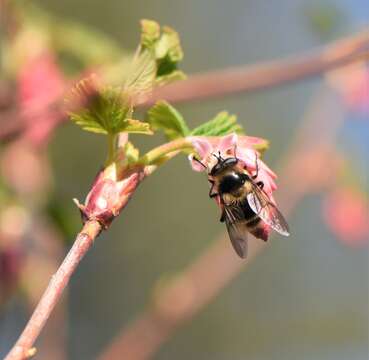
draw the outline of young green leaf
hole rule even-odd
[[[133,110],[127,99],[123,94],[121,88],[103,87],[96,84],[91,77],[80,82],[73,88],[71,100],[74,104],[70,112],[70,119],[85,130],[97,133],[114,135],[122,132],[126,132],[146,134],[152,134],[149,124],[131,119]]]
[[[141,45],[145,48],[147,48],[152,49],[157,41],[159,40],[160,36],[160,26],[157,22],[150,20],[146,19],[142,19],[144,20],[141,20]]]
[[[155,81],[155,85],[160,86],[177,81],[186,79],[186,75],[180,70],[174,70],[167,74],[157,76]]]
[[[123,132],[151,135],[153,134],[153,132],[150,127],[150,124],[133,119],[126,119],[126,124]]]
[[[140,102],[142,96],[143,100],[147,94],[151,92],[154,86],[159,86],[176,80],[185,79],[184,73],[177,69],[177,64],[183,57],[183,53],[181,48],[178,34],[172,29],[168,27],[163,27],[161,31],[159,24],[150,20],[141,20],[141,42],[139,47],[135,54],[129,75],[125,83],[124,90],[127,95],[132,99],[132,103]]]
[[[219,113],[211,120],[197,127],[191,131],[190,136],[223,136],[234,132],[239,134],[243,133],[243,129],[237,122],[237,118],[235,115],[231,115],[224,111]]]
[[[130,164],[135,163],[138,161],[139,157],[139,150],[129,141],[124,145],[123,149],[124,155],[124,164],[126,165]]]
[[[177,65],[183,58],[183,52],[180,43],[180,39],[178,33],[168,26],[163,26],[161,30],[160,27],[155,21],[149,20],[141,20],[141,41],[138,55],[142,52],[146,52],[150,54],[156,65],[155,72],[156,80],[154,85],[162,85],[177,80],[185,78],[185,74],[177,69]]]
[[[180,43],[180,39],[178,33],[173,29],[165,25],[162,30],[162,35],[158,41],[155,48],[156,56],[159,60],[167,57],[170,62],[175,63],[180,62],[183,58],[183,52]]]
[[[173,107],[165,101],[159,101],[148,111],[147,116],[147,120],[154,130],[159,129],[163,131],[168,139],[172,140],[179,137],[183,137],[188,136],[190,132],[181,114]]]
[[[130,74],[127,79],[124,86],[124,90],[127,95],[132,98],[136,98],[141,95],[145,95],[151,91],[154,85],[157,71],[157,66],[154,55],[152,50],[148,49],[139,49],[136,53],[131,66]]]

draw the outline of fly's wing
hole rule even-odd
[[[287,223],[283,216],[276,206],[271,202],[266,194],[253,182],[253,190],[247,196],[247,200],[252,210],[268,225],[273,229],[282,235],[289,236],[289,228]]]
[[[237,254],[242,258],[246,258],[248,245],[247,242],[247,230],[245,224],[244,214],[241,208],[235,205],[231,206],[224,205],[224,212],[226,225],[229,236],[233,247]]]

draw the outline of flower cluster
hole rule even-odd
[[[272,194],[277,188],[275,181],[276,175],[260,158],[260,153],[255,149],[261,144],[265,144],[265,140],[260,138],[240,135],[234,133],[223,137],[191,137],[190,139],[201,163],[206,164],[207,169],[211,169],[215,164],[217,160],[212,154],[219,154],[224,158],[234,156],[241,162],[244,164],[246,170],[253,175],[258,167],[258,177],[256,178],[256,182],[261,181],[264,183],[264,190],[270,199],[270,200],[274,202]],[[194,159],[195,155],[190,155],[189,158],[193,170],[198,171],[204,171],[205,169],[199,162]]]
[[[193,170],[198,171],[211,170],[218,160],[214,155],[219,155],[223,158],[236,157],[250,175],[257,175],[255,181],[264,183],[263,190],[271,202],[275,204],[273,193],[277,188],[275,181],[276,175],[260,158],[260,153],[255,149],[261,144],[265,144],[265,140],[255,137],[237,135],[235,133],[222,137],[191,137],[190,139],[198,156],[190,154],[189,159]],[[264,222],[253,234],[267,242],[271,229],[269,225]],[[220,199],[217,195],[215,199],[218,205],[221,206]]]

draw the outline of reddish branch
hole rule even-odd
[[[246,65],[238,67],[221,70],[217,70],[202,74],[195,74],[190,76],[187,80],[173,83],[161,88],[158,88],[150,102],[160,99],[165,99],[171,102],[181,102],[195,100],[207,99],[242,92],[248,92],[263,89],[265,89],[319,75],[335,68],[357,61],[364,60],[369,58],[369,31],[362,31],[364,32],[337,41],[323,48],[310,53],[300,55],[296,57],[279,60],[253,65]]]

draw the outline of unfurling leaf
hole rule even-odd
[[[181,114],[173,107],[165,101],[159,101],[148,111],[147,118],[148,121],[154,130],[158,129],[162,130],[168,139],[172,140],[179,137],[183,137],[188,136],[190,132]]]
[[[231,115],[224,111],[219,113],[211,120],[199,126],[191,131],[190,136],[223,136],[231,133],[235,133],[242,134],[243,130],[241,126],[237,122],[237,118],[235,115]]]
[[[177,80],[185,78],[185,74],[176,68],[178,64],[183,58],[183,52],[180,43],[180,39],[178,33],[168,26],[163,26],[161,30],[159,24],[151,20],[141,20],[141,41],[140,46],[136,54],[135,59],[140,59],[144,54],[145,60],[136,61],[138,69],[143,62],[149,62],[149,57],[155,63],[155,67],[150,65],[151,72],[155,72],[153,76],[146,75],[152,82],[152,86],[157,85],[162,85]],[[130,80],[130,84],[135,82],[140,78],[136,75]],[[147,86],[144,90],[145,91],[151,90]],[[140,73],[140,71],[134,70],[133,73]]]
[[[155,48],[157,58],[160,59],[167,57],[170,62],[177,63],[183,59],[183,52],[180,43],[180,39],[178,33],[173,29],[165,25],[162,30],[162,35],[158,41]]]
[[[156,77],[155,83],[157,86],[161,86],[167,84],[177,81],[186,79],[186,77],[185,73],[180,70],[174,70],[167,74],[161,75],[160,75]]]
[[[69,103],[71,108],[69,113],[72,121],[83,128],[85,130],[97,133],[108,134],[113,135],[122,132],[126,132],[146,134],[153,134],[148,124],[130,118],[133,110],[129,102],[122,93],[121,88],[103,87],[99,85],[91,77],[81,81],[73,88]]]
[[[149,124],[138,120],[132,119],[126,119],[126,124],[124,128],[124,132],[151,135],[153,134],[153,131],[151,129]]]
[[[139,157],[139,151],[132,143],[128,141],[124,146],[123,149],[125,161],[124,162],[125,166],[126,165],[138,162]]]
[[[159,40],[160,36],[160,26],[157,22],[150,20],[146,19],[142,19],[144,20],[141,20],[141,45],[146,48],[151,48],[154,46],[155,42]]]
[[[163,27],[161,31],[159,24],[150,20],[141,20],[141,41],[134,57],[129,75],[124,86],[124,91],[133,103],[140,103],[152,90],[156,86],[160,86],[178,80],[185,79],[185,74],[177,68],[177,64],[183,57],[183,53],[181,48],[178,34],[172,29],[168,27]]]
[[[149,49],[139,49],[136,53],[132,63],[130,74],[127,79],[124,86],[124,90],[129,96],[137,99],[138,96],[147,94],[152,90],[155,83],[155,79],[157,71],[157,66],[153,52]]]

